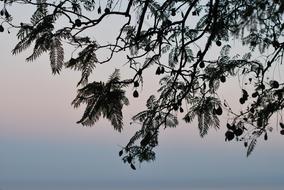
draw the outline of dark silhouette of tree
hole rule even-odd
[[[63,0],[59,1],[37,0],[2,0],[0,32],[9,31],[13,28],[18,29],[17,37],[19,41],[11,53],[18,54],[33,45],[33,52],[26,61],[33,61],[44,53],[49,53],[52,72],[58,75],[63,68],[69,68],[81,72],[78,94],[72,104],[77,107],[83,103],[87,105],[84,114],[78,123],[85,125],[93,125],[102,116],[110,120],[115,130],[121,131],[123,127],[122,107],[128,104],[128,100],[125,96],[125,90],[130,86],[133,90],[134,98],[139,98],[139,89],[143,81],[143,75],[147,69],[156,70],[155,74],[161,78],[157,97],[151,95],[146,103],[147,109],[135,115],[132,120],[141,124],[141,128],[136,132],[129,142],[118,154],[135,170],[135,162],[151,161],[155,159],[154,147],[158,146],[158,136],[160,128],[175,127],[179,121],[173,112],[182,112],[185,122],[191,122],[197,117],[201,137],[205,136],[210,128],[219,128],[219,117],[225,111],[228,115],[227,131],[225,135],[225,141],[233,140],[242,141],[247,149],[247,155],[251,154],[258,138],[268,139],[268,133],[271,129],[269,122],[274,114],[281,114],[284,105],[283,101],[284,85],[281,81],[267,78],[269,74],[275,68],[281,71],[280,67],[283,63],[284,45],[284,0],[278,0],[135,0]],[[129,70],[136,71],[131,78],[120,79],[119,70],[115,70],[107,82],[88,81],[90,75],[98,64],[107,64],[117,54],[127,54],[126,62],[129,66]],[[238,102],[243,105],[244,110],[234,111],[227,102],[218,96],[218,88],[230,78],[241,76],[249,87],[244,86],[239,90],[243,93]],[[102,45],[89,35],[85,31],[99,27],[103,21],[111,17],[122,17],[125,21],[120,28],[115,40]],[[33,6],[34,10],[29,23],[14,23],[9,11],[16,4],[23,6]],[[229,45],[233,38],[241,42],[240,48],[249,47],[248,51],[242,55],[231,55]],[[64,43],[71,45],[79,52],[71,57],[64,58]],[[96,53],[103,50],[110,52],[109,57],[103,60],[99,60]],[[209,54],[216,53],[218,46],[221,50],[217,58],[210,58]],[[284,135],[284,125],[280,119],[280,133]],[[185,105],[189,106],[189,110],[184,110]],[[167,61],[161,61],[166,57]]]

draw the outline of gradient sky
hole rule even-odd
[[[256,149],[250,157],[246,158],[244,149],[241,143],[224,143],[224,137],[225,127],[219,131],[211,130],[208,136],[204,139],[200,139],[195,122],[189,125],[181,122],[177,129],[168,129],[161,132],[160,145],[157,149],[157,161],[139,166],[135,172],[117,156],[121,146],[125,145],[138,126],[129,125],[129,119],[133,114],[144,108],[144,101],[151,92],[153,82],[151,78],[145,81],[142,97],[138,101],[131,98],[131,105],[125,109],[125,130],[121,133],[114,131],[108,122],[102,119],[93,128],[83,127],[75,123],[81,116],[83,108],[75,110],[70,104],[76,94],[76,84],[80,77],[79,73],[66,70],[59,76],[52,76],[47,56],[43,56],[34,62],[30,63],[25,62],[26,52],[17,56],[12,56],[10,52],[16,43],[14,30],[10,36],[6,33],[0,35],[0,89],[0,186],[1,190],[18,189],[23,189],[38,185],[42,188],[51,185],[63,184],[69,186],[73,185],[81,187],[105,186],[132,187],[139,189],[146,187],[150,188],[159,187],[185,188],[193,186],[204,187],[250,187],[284,187],[283,177],[284,173],[283,166],[284,154],[283,149],[284,139],[277,130],[270,134],[267,142],[259,141]],[[232,92],[240,94],[240,89],[237,83],[233,82],[222,90],[224,97],[231,96]],[[115,62],[107,68],[101,68],[93,74],[99,78],[104,78],[114,70]],[[103,31],[97,33],[103,36]],[[222,125],[226,124],[223,118]]]

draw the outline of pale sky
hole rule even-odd
[[[0,48],[1,52],[0,73],[0,190],[7,190],[23,189],[37,185],[42,188],[48,185],[64,184],[84,187],[91,187],[110,186],[142,188],[161,188],[169,186],[173,189],[195,186],[202,187],[230,187],[234,188],[250,186],[257,187],[284,187],[283,177],[284,173],[283,166],[284,154],[283,150],[284,138],[276,130],[270,134],[267,142],[260,140],[254,152],[250,157],[246,158],[246,151],[241,143],[225,143],[224,139],[225,125],[224,117],[222,122],[224,127],[220,131],[211,130],[208,136],[202,140],[199,136],[196,124],[186,124],[182,122],[176,129],[168,129],[161,132],[160,145],[156,148],[157,158],[156,162],[144,163],[134,171],[126,164],[122,162],[118,155],[121,146],[125,145],[131,136],[139,126],[131,126],[129,118],[135,113],[143,109],[144,103],[150,93],[153,83],[151,79],[145,82],[142,96],[138,101],[131,98],[131,105],[125,109],[125,130],[121,133],[114,131],[108,122],[101,120],[92,129],[75,124],[82,114],[83,108],[75,110],[70,104],[76,94],[76,85],[81,75],[72,71],[63,71],[60,76],[52,76],[47,57],[46,55],[31,64],[24,61],[26,53],[13,57],[10,52],[16,43],[14,30],[10,36],[6,33],[0,34]],[[238,84],[232,83],[223,89],[224,96],[230,96],[232,92],[238,93]],[[110,69],[101,67],[99,73],[111,73]]]

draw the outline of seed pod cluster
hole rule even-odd
[[[213,108],[213,114],[220,115],[222,115],[223,111],[221,106],[216,107],[218,108]]]
[[[165,70],[163,66],[159,66],[157,69],[155,74],[157,75],[164,74]]]
[[[172,105],[172,109],[175,111],[179,111],[181,113],[185,112],[184,111],[184,109],[182,107],[182,102],[183,101],[179,100],[177,102]]]
[[[243,93],[241,98],[239,100],[240,103],[243,104],[247,101],[249,96],[247,91],[244,89],[242,89],[242,93]]]
[[[0,15],[3,16],[5,16],[6,19],[9,19],[11,16],[5,7],[0,11]]]
[[[239,127],[234,124],[230,125],[232,124],[227,123],[227,127],[228,129],[225,134],[225,141],[230,141],[234,139],[235,137],[239,137],[240,136],[243,134],[245,128],[243,127]]]

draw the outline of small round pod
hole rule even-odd
[[[75,22],[75,26],[80,27],[81,27],[82,23],[80,19],[76,19]]]
[[[139,94],[137,90],[134,90],[133,95],[134,98],[138,98],[139,96]]]
[[[224,83],[226,82],[226,78],[223,74],[220,78],[220,80],[223,84]]]
[[[218,115],[222,115],[223,111],[221,107],[222,106],[218,106],[218,107],[215,111],[216,114]]]
[[[222,44],[223,43],[219,40],[217,40],[216,43],[216,45],[220,47]]]
[[[233,131],[229,130],[225,133],[225,141],[228,141],[226,140],[230,141],[234,139],[235,135]]]

